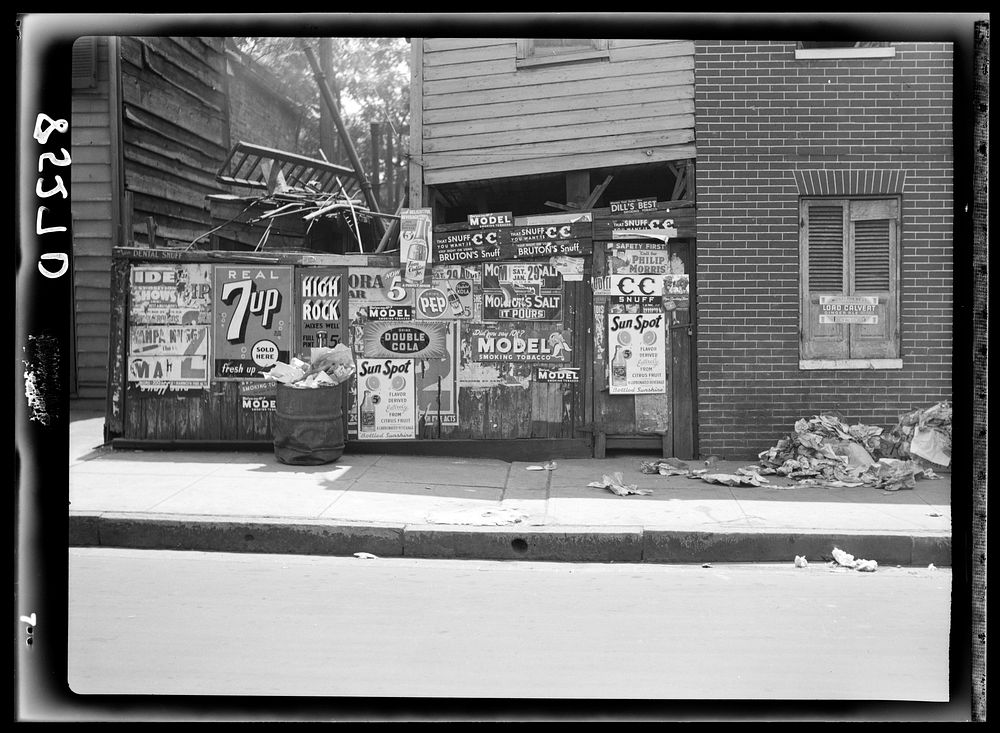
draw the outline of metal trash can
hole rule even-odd
[[[342,402],[344,389],[340,386],[309,388],[295,388],[278,382],[276,394],[276,407],[272,424],[275,458],[282,463],[294,465],[315,465],[333,462],[343,455],[345,448]]]

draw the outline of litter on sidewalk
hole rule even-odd
[[[647,495],[652,494],[652,491],[647,489],[638,489],[636,484],[624,484],[624,476],[622,472],[615,472],[610,476],[605,474],[601,481],[595,481],[588,484],[589,487],[604,488],[619,496],[636,495]]]

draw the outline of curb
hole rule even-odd
[[[307,520],[174,515],[169,518],[129,513],[69,513],[69,546],[74,547],[103,547],[199,551],[346,556],[364,552],[383,557],[617,563],[759,563],[791,562],[797,554],[812,562],[831,560],[831,551],[836,546],[857,557],[876,560],[880,565],[951,566],[951,537],[946,535],[807,532],[738,533],[681,531],[639,527],[581,527],[577,526],[497,527],[409,524],[333,524],[320,520]]]

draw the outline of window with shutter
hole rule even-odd
[[[829,368],[858,367],[899,359],[898,293],[898,243],[899,199],[841,199],[802,199],[800,212],[801,296],[800,319],[800,358],[810,363],[803,368],[824,368],[824,362],[830,362]]]
[[[97,39],[93,37],[83,37],[75,40],[72,51],[72,89],[80,90],[97,89]]]

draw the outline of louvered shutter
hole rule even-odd
[[[800,353],[803,359],[843,359],[849,357],[848,328],[845,324],[821,324],[821,297],[846,295],[849,275],[846,265],[847,206],[845,201],[803,201],[801,207],[800,226],[802,230],[801,264]]]
[[[81,37],[74,42],[72,53],[72,89],[76,90],[93,89],[97,88],[97,39],[93,37]]]
[[[895,358],[899,356],[897,289],[898,275],[898,200],[857,200],[850,203],[850,229],[851,295],[878,298],[876,313],[879,321],[875,324],[857,324],[850,327],[850,358]]]

